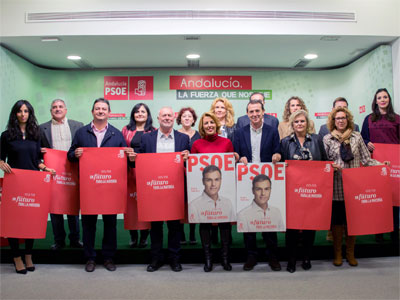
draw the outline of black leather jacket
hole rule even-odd
[[[317,134],[307,134],[303,147],[308,148],[312,155],[312,160],[320,161],[324,161],[328,160],[327,157],[324,146],[322,141]],[[290,160],[294,160],[294,155],[298,146],[296,142],[294,134],[292,134],[282,139],[280,143],[281,149],[281,157],[282,155],[281,161]]]

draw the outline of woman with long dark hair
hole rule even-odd
[[[126,142],[128,147],[132,147],[136,153],[138,152],[140,147],[141,141],[143,134],[154,131],[155,129],[152,124],[153,122],[150,110],[146,104],[142,103],[137,103],[133,108],[131,112],[129,124],[122,129],[122,133]],[[130,247],[132,248],[136,247],[143,248],[147,246],[147,239],[149,234],[149,230],[140,230],[140,239],[138,239],[138,234],[137,230],[130,230],[131,241],[130,242]]]
[[[46,167],[41,161],[41,153],[39,127],[36,119],[32,105],[26,100],[19,100],[12,107],[6,131],[1,134],[0,163],[0,169],[7,173],[12,173],[12,168],[40,171],[39,170],[50,172],[55,174],[55,170]],[[35,239],[25,239],[25,251],[19,250],[19,240],[17,236],[16,238],[8,238],[12,253],[16,272],[20,274],[25,274],[29,271],[34,271],[35,267],[32,260],[32,250]],[[21,259],[24,254],[24,261]]]
[[[367,116],[364,120],[361,133],[364,140],[370,152],[373,152],[375,148],[374,143],[393,144],[400,144],[400,116],[394,112],[391,96],[385,88],[380,88],[375,93],[371,108],[373,112]],[[392,242],[398,245],[399,241],[399,207],[393,206],[394,230],[391,234]],[[377,234],[376,237],[377,242],[383,242],[383,234]]]

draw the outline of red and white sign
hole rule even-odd
[[[46,153],[44,155],[44,163],[57,171],[57,175],[53,176],[51,191],[50,213],[58,214],[79,215],[79,193],[78,164],[69,162],[67,158],[67,151],[51,149],[46,149]]]
[[[81,215],[111,214],[126,213],[127,195],[127,159],[123,148],[117,147],[91,148],[84,147],[82,155],[79,160],[80,188],[80,199]]]
[[[13,168],[11,173],[5,173],[4,178],[2,199],[0,209],[0,236],[14,238],[26,238],[41,239],[46,237],[47,222],[50,203],[51,183],[51,174],[47,172],[43,172],[27,170],[22,170]]]
[[[392,194],[393,206],[400,206],[400,145],[396,144],[390,144],[374,143],[375,149],[373,152],[373,158],[381,162],[390,161],[390,165],[389,167],[390,171],[391,183]]]
[[[274,116],[276,119],[278,115],[279,114],[270,112],[265,114],[269,115]]]
[[[138,154],[136,160],[136,172],[141,175],[136,177],[137,196],[138,206],[138,219],[143,222],[174,220],[180,220],[184,218],[184,168],[181,153],[176,152],[174,153],[150,153]]]
[[[213,153],[209,154],[190,154],[187,163],[187,177],[188,211],[188,218],[190,223],[212,223],[231,222],[236,220],[236,205],[235,201],[236,197],[235,184],[235,158],[233,153]]]
[[[331,163],[320,161],[287,160],[288,167],[286,169],[286,205],[287,229],[312,230],[329,230],[331,225],[332,202],[333,188],[333,170]]]
[[[130,88],[129,91],[129,99],[132,100],[153,100],[153,76],[130,76],[129,79]]]
[[[128,80],[128,76],[104,76],[104,98],[105,98],[109,100],[127,100],[128,98],[129,91]]]
[[[127,211],[124,215],[124,228],[127,230],[143,230],[151,228],[151,222],[142,222],[138,221],[137,197],[136,186],[136,169],[130,169],[128,176],[128,192],[127,207]]]
[[[173,90],[252,90],[252,76],[170,76],[170,89]]]
[[[363,105],[359,107],[359,112],[360,114],[365,112],[366,110],[365,105]]]
[[[274,232],[286,230],[286,214],[285,191],[285,165],[281,163],[274,164],[270,163],[250,163],[246,165],[241,163],[237,167],[236,171],[237,175],[237,195],[236,199],[237,203],[237,232],[266,232],[270,231]],[[253,180],[260,174],[265,175],[270,179],[270,183],[265,177],[256,179],[253,184]]]
[[[388,167],[384,166],[367,167],[346,169],[342,170],[344,197],[345,201],[348,235],[363,235],[383,233],[393,231],[393,223],[392,200],[390,184],[390,171]]]

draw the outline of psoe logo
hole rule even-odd
[[[47,174],[44,179],[44,182],[49,183],[50,181],[51,176],[50,178],[51,175],[49,174]]]
[[[331,164],[326,164],[325,169],[324,167],[324,172],[330,173],[331,171]]]
[[[137,83],[137,87],[135,89],[135,94],[139,96],[145,96],[146,94],[146,81],[144,80],[139,80]]]
[[[388,175],[387,168],[386,167],[382,167],[381,174],[381,176],[387,176]]]
[[[125,157],[124,152],[124,150],[120,150],[117,156],[119,158],[124,158]]]
[[[181,161],[181,155],[179,154],[177,154],[174,160],[175,163],[180,163]]]

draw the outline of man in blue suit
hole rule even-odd
[[[251,123],[235,131],[234,148],[239,155],[239,161],[245,164],[250,163],[271,162],[275,163],[280,161],[281,157],[280,153],[280,143],[279,134],[277,128],[268,125],[263,121],[264,109],[263,103],[259,100],[250,100],[247,106],[247,115]],[[277,232],[262,232],[264,242],[266,243],[269,264],[272,270],[277,271],[281,270],[281,266],[278,260],[277,251]],[[252,270],[257,263],[257,257],[256,234],[255,232],[244,233],[244,239],[247,252],[247,260],[243,267],[244,270],[248,271]]]
[[[179,132],[173,129],[174,121],[175,117],[172,108],[168,107],[164,107],[159,111],[158,120],[161,127],[157,130],[143,135],[141,142],[141,147],[138,153],[156,153],[181,152],[184,160],[187,160],[189,152],[189,146],[190,140],[188,135]],[[168,227],[168,242],[169,260],[170,266],[173,271],[178,272],[182,270],[182,266],[179,262],[180,242],[181,235],[180,220],[170,220],[166,222]],[[162,246],[163,242],[163,221],[151,222],[151,229],[150,233],[151,243],[151,252],[152,260],[147,269],[148,272],[153,272],[158,270],[163,264]]]
[[[279,124],[279,120],[275,117],[264,113],[263,118],[264,123],[272,127],[277,129]],[[247,114],[246,115],[239,117],[236,124],[236,131],[240,128],[244,127],[249,124],[250,124],[250,120]],[[265,98],[263,93],[257,92],[255,92],[250,95],[250,100],[256,100],[261,101],[263,106],[265,106]]]

